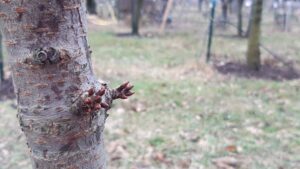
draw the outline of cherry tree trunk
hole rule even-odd
[[[129,90],[134,86],[129,86],[127,82],[116,90],[110,90],[107,85],[97,81],[93,74],[90,58],[90,53],[86,38],[87,26],[85,5],[84,0],[3,0],[0,3],[0,23],[11,65],[13,81],[18,104],[18,117],[21,128],[25,134],[30,152],[33,168],[38,169],[106,169],[106,163],[103,136],[104,125],[107,116],[106,112],[110,107],[113,99],[122,98],[124,99],[133,94]]]
[[[250,30],[250,32],[248,40],[247,59],[247,63],[250,68],[255,70],[259,70],[261,65],[260,50],[260,42],[261,26],[263,7],[263,0],[255,0],[254,3],[251,23]]]

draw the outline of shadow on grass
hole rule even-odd
[[[152,32],[145,32],[141,34],[124,33],[118,33],[114,34],[117,36],[115,37],[124,38],[152,38],[159,37],[160,35],[156,33]]]
[[[218,33],[217,35],[217,32],[214,36],[223,38],[228,39],[232,39],[243,40],[247,40],[247,37],[243,36],[240,36],[236,34],[230,34]]]
[[[140,35],[139,34],[125,33],[116,33],[116,36],[121,38],[132,37],[140,37]]]
[[[10,99],[14,99],[15,97],[13,85],[12,79],[10,78],[8,79],[6,79],[2,82],[0,82],[0,101],[8,100]]]
[[[285,68],[266,64],[261,66],[261,67],[260,71],[256,71],[251,69],[245,64],[237,62],[230,62],[224,63],[218,62],[214,62],[214,66],[216,70],[222,74],[229,75],[229,74],[234,75],[238,77],[251,78],[262,79],[267,80],[278,81],[282,81],[300,79],[300,72],[299,72],[292,67]]]

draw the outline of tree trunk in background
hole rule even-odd
[[[1,83],[4,79],[4,60],[3,56],[2,41],[2,36],[0,32],[0,81]]]
[[[250,15],[249,16],[247,29],[245,34],[245,38],[246,36],[248,39],[249,36],[252,23],[253,16],[254,10],[254,4],[255,6],[254,2],[252,2],[250,11]]]
[[[228,0],[222,0],[222,27],[225,28],[226,28],[226,26],[228,19],[228,2],[229,4]]]
[[[243,35],[243,17],[242,13],[243,15],[242,11],[243,5],[244,0],[238,0],[238,36],[242,37]]]
[[[139,23],[141,15],[141,11],[143,2],[143,0],[133,0],[131,1],[132,9],[131,7],[132,13],[131,19],[132,25],[132,34],[135,35],[139,35]]]
[[[198,0],[198,9],[201,13],[202,12],[203,0]]]
[[[85,6],[82,0],[49,0],[45,1],[37,0],[0,1],[0,23],[11,65],[15,92],[18,104],[18,116],[21,128],[26,137],[34,169],[105,169],[106,165],[103,133],[105,121],[107,116],[106,111],[110,106],[113,99],[122,98],[132,95],[129,91],[133,86],[123,85],[116,90],[111,90],[96,80],[92,70],[89,50],[86,37],[87,25]]]
[[[96,4],[95,0],[86,0],[86,2],[88,13],[93,14],[97,14],[97,2]]]
[[[255,0],[254,9],[252,15],[252,20],[249,37],[248,42],[247,59],[247,63],[249,67],[255,70],[259,70],[261,64],[260,57],[260,44],[261,24],[263,7],[263,0]]]

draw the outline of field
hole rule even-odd
[[[118,36],[117,33],[130,31],[113,27],[99,28],[95,26],[90,26],[89,41],[93,51],[93,63],[96,74],[112,86],[116,86],[122,82],[128,80],[134,84],[136,94],[126,102],[116,102],[110,112],[105,131],[105,139],[109,160],[109,168],[116,169],[209,169],[223,168],[264,169],[300,169],[300,74],[298,73],[300,60],[300,51],[299,30],[287,33],[276,30],[268,22],[263,25],[262,43],[280,56],[286,61],[293,61],[288,66],[275,59],[266,51],[262,50],[263,67],[261,72],[253,72],[245,67],[245,54],[247,46],[247,40],[233,36],[235,32],[231,31],[224,32],[217,30],[214,38],[212,62],[208,64],[204,62],[204,51],[202,43],[203,37],[200,36],[206,28],[201,27],[196,31],[169,31],[163,35],[158,35],[150,31],[142,31],[142,37]],[[0,103],[0,169],[31,169],[24,137],[19,128],[16,116],[16,101],[12,99],[3,99]]]

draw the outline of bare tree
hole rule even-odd
[[[141,15],[141,11],[143,3],[143,0],[133,0],[131,1],[132,9],[131,7],[132,13],[131,17],[132,23],[132,34],[135,35],[139,35],[139,24]]]
[[[97,14],[97,4],[95,0],[86,0],[86,4],[88,12],[91,14]]]
[[[242,13],[243,14],[242,12],[244,0],[238,0],[238,34],[241,38],[243,35],[243,17]]]
[[[260,44],[261,24],[263,7],[263,0],[255,0],[254,4],[253,8],[254,7],[252,14],[252,19],[249,37],[248,42],[247,58],[247,62],[249,67],[255,70],[259,70],[260,68],[261,63],[260,58]]]
[[[90,52],[87,42],[86,33],[87,22],[84,1],[80,0],[49,0],[45,1],[39,0],[5,0],[0,2],[0,23],[11,65],[15,92],[18,104],[18,117],[21,129],[25,133],[34,169],[106,169],[103,131],[108,110],[111,106],[113,100],[118,98],[125,99],[133,94],[130,90],[134,87],[127,83],[114,90],[109,89],[107,85],[96,80],[91,67]]]
[[[247,29],[245,33],[245,37],[247,37],[248,38],[250,33],[252,22],[254,10],[254,4],[252,1],[250,8],[250,16],[249,14]]]
[[[229,0],[221,0],[222,4],[222,27],[225,28],[226,28],[226,27],[228,20],[228,8]]]

